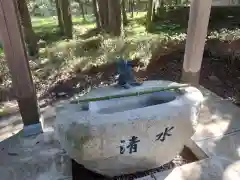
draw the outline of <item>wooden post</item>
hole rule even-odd
[[[209,21],[211,8],[212,0],[192,0],[190,8],[190,11],[188,25],[187,39],[186,42],[184,59],[182,77],[182,81],[193,85],[198,86],[201,67],[203,54],[205,43],[205,39],[207,34],[208,24]]]
[[[11,74],[13,87],[15,91],[15,95],[18,102],[19,107],[21,115],[23,120],[24,126],[39,124],[39,111],[37,103],[37,99],[35,90],[29,66],[26,50],[25,44],[24,43],[22,31],[18,17],[19,17],[15,0],[0,0],[0,31],[3,43],[3,46],[9,69]]]

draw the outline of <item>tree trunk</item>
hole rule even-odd
[[[156,3],[157,7],[156,5],[156,15],[158,16],[162,15],[159,13],[161,12],[161,8],[163,5],[163,0],[157,0]]]
[[[128,7],[128,12],[131,12],[131,18],[133,18],[134,6],[134,0],[129,0]]]
[[[82,0],[78,0],[79,6],[80,7],[83,20],[86,20],[85,17],[84,7],[82,2],[80,1]]]
[[[128,12],[131,12],[131,0],[128,0]]]
[[[109,23],[108,8],[108,0],[98,0],[99,11],[100,19],[101,28],[107,32],[109,32]]]
[[[176,0],[176,5],[180,5],[181,4],[181,0]]]
[[[156,8],[160,9],[163,5],[163,0],[158,0],[158,7]]]
[[[164,7],[164,0],[158,0],[159,2],[159,6],[160,4],[159,8],[162,7]]]
[[[159,9],[160,8],[162,3],[162,0],[158,0],[159,7],[158,5]]]
[[[58,25],[60,30],[60,34],[63,35],[64,35],[64,26],[62,18],[62,14],[59,4],[59,0],[55,0],[56,7],[58,19]]]
[[[121,5],[122,15],[123,25],[127,25],[128,22],[127,17],[125,5],[125,0],[121,0]]]
[[[96,26],[99,30],[100,26],[101,28],[100,23],[99,14],[97,6],[97,0],[92,0],[93,6],[93,10],[96,20]]]
[[[131,0],[131,18],[135,17],[134,16],[134,2],[135,4],[134,0]]]
[[[120,0],[108,0],[109,16],[109,25],[110,29],[109,29],[111,34],[115,36],[120,36],[121,34],[121,27],[122,23],[121,16],[121,9]]]
[[[28,47],[30,57],[38,54],[38,40],[36,35],[34,31],[31,23],[31,18],[28,9],[27,4],[25,0],[18,0],[18,8],[20,16],[20,22],[23,29],[23,32],[26,43]]]
[[[71,39],[73,37],[72,32],[72,21],[70,7],[69,0],[60,0],[60,6],[62,17],[63,22],[64,26],[64,34],[66,37]]]
[[[153,10],[152,21],[155,22],[153,21],[157,20],[157,14],[158,8],[159,4],[158,6],[158,1],[157,0],[153,0]]]
[[[147,31],[151,31],[152,27],[153,12],[153,0],[148,0],[148,9],[147,14],[146,25],[146,29]]]
[[[85,13],[84,8],[82,2],[80,6],[83,20],[87,20],[85,18]]]

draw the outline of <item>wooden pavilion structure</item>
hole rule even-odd
[[[24,127],[33,127],[32,125],[39,125],[39,119],[40,117],[35,88],[33,82],[30,70],[27,53],[20,24],[19,16],[17,8],[16,0],[0,0],[0,37],[2,41],[5,55],[9,69],[11,75],[14,92],[17,100],[24,125]]]
[[[36,93],[31,74],[29,66],[27,53],[23,38],[22,30],[20,25],[18,12],[16,7],[16,0],[0,0],[0,36],[3,43],[4,50],[10,72],[11,73],[12,81],[18,103],[24,126],[29,126],[39,124],[39,109],[38,107]],[[212,0],[192,0],[191,2],[186,45],[185,50],[184,61],[183,66],[182,81],[197,86],[198,84],[201,67],[204,48],[211,8]]]

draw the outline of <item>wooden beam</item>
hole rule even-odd
[[[11,75],[12,79],[12,83],[16,98],[17,99],[21,115],[25,126],[35,124],[39,124],[39,114],[36,94],[31,74],[28,61],[25,44],[24,43],[22,31],[18,17],[19,17],[15,0],[0,0],[0,31],[3,43],[3,46],[5,55]]]
[[[210,15],[212,0],[192,0],[191,2],[189,18],[188,25],[187,39],[186,42],[184,59],[182,77],[182,81],[185,82],[189,83],[193,85],[198,86],[201,67],[203,54],[207,32]]]

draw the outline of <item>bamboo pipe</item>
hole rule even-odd
[[[188,87],[191,85],[185,84],[177,86],[163,87],[165,88],[156,88],[149,90],[141,91],[137,92],[133,92],[122,94],[113,95],[100,97],[92,98],[80,99],[71,101],[72,104],[76,104],[86,102],[94,102],[98,101],[114,99],[126,97],[138,96],[140,95],[151,94],[151,93],[164,91],[171,90],[179,90],[181,88]]]

